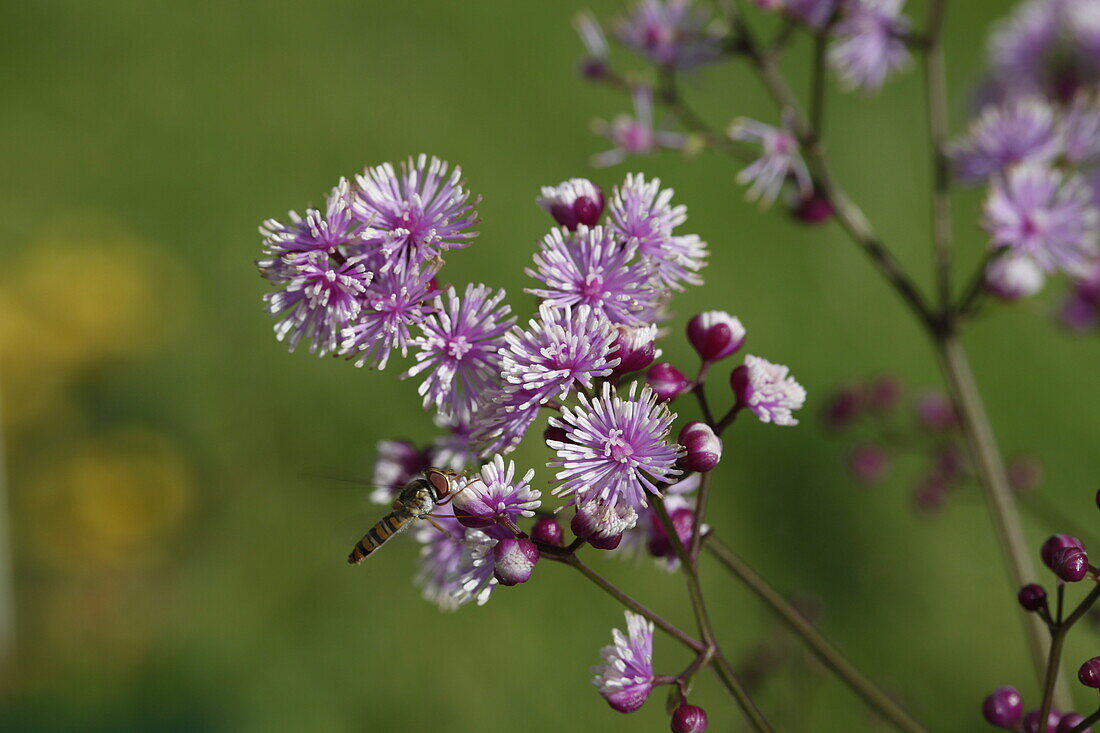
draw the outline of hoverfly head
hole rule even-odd
[[[456,473],[450,470],[434,468],[429,468],[424,470],[424,475],[431,487],[434,493],[434,501],[439,502],[452,493],[454,481],[457,477]]]

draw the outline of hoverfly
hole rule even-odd
[[[460,475],[450,470],[430,467],[423,470],[421,475],[408,482],[393,501],[392,510],[374,525],[357,543],[348,557],[348,564],[357,564],[379,548],[392,537],[405,529],[415,520],[426,519],[441,532],[448,533],[434,521],[432,511],[436,507],[449,503],[458,492],[454,488],[454,482]]]

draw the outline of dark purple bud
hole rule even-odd
[[[1061,715],[1058,711],[1051,710],[1048,715],[1046,729],[1041,731],[1039,724],[1041,712],[1038,708],[1030,711],[1025,715],[1023,723],[1023,730],[1027,733],[1054,733],[1060,723]]]
[[[955,427],[958,423],[957,416],[953,405],[949,399],[941,393],[934,391],[927,391],[918,398],[917,409],[918,420],[925,429],[936,431],[942,431]]]
[[[544,441],[556,441],[564,443],[569,442],[566,430],[560,427],[552,426],[548,426],[543,433]]]
[[[658,354],[655,343],[658,329],[654,326],[633,327],[620,325],[609,354],[611,358],[619,357],[620,363],[613,368],[613,372],[620,375],[635,372],[649,367]]]
[[[722,452],[722,442],[709,425],[700,421],[694,421],[685,425],[679,433],[678,442],[686,448],[686,453],[678,460],[678,466],[682,469],[699,472],[707,472],[713,469],[720,460]]]
[[[623,505],[610,505],[596,499],[577,504],[575,514],[570,523],[571,529],[576,536],[585,540],[595,548],[608,550],[616,548],[621,541],[623,532],[635,526],[637,519],[637,515],[633,508]]]
[[[1087,553],[1081,548],[1069,547],[1059,550],[1056,555],[1053,570],[1060,579],[1066,582],[1080,582],[1087,574],[1089,569]]]
[[[697,706],[681,703],[673,713],[670,724],[671,732],[676,733],[702,733],[707,730],[708,720],[705,710]]]
[[[985,698],[983,705],[983,714],[987,722],[996,727],[1005,728],[1011,728],[1022,716],[1022,699],[1018,691],[1010,686],[1002,686]]]
[[[606,62],[598,58],[587,58],[581,62],[579,69],[580,74],[585,78],[591,80],[599,80],[603,78],[607,75],[608,69]]]
[[[851,387],[844,387],[837,390],[831,397],[825,406],[824,421],[827,427],[836,430],[841,430],[845,429],[860,416],[864,405],[864,398],[859,389]]]
[[[889,467],[889,459],[884,450],[874,444],[863,444],[855,447],[849,454],[848,461],[850,469],[857,479],[869,483],[877,482],[884,477]]]
[[[730,382],[731,388],[735,396],[736,403],[741,406],[747,405],[752,393],[752,388],[749,370],[747,366],[743,364],[733,369],[730,375]]]
[[[811,225],[816,225],[826,221],[834,214],[834,209],[828,198],[816,191],[807,197],[800,197],[791,209],[791,214],[795,220]]]
[[[647,546],[650,553],[655,557],[675,557],[676,554],[672,543],[659,518],[655,513],[651,513],[651,532]],[[670,515],[671,521],[682,544],[686,546],[690,541],[694,524],[694,513],[692,509],[684,507],[673,511]]]
[[[709,311],[694,316],[689,322],[687,328],[688,339],[704,362],[713,362],[731,355],[737,351],[745,341],[746,331],[739,319],[723,311]]]
[[[689,388],[690,383],[683,373],[669,363],[663,362],[657,364],[650,368],[647,374],[647,382],[658,398],[663,401],[671,400],[685,392]]]
[[[1083,664],[1080,668],[1078,674],[1079,681],[1085,686],[1093,688],[1100,688],[1100,657],[1094,657]]]
[[[1068,713],[1062,717],[1057,729],[1057,733],[1069,733],[1075,729],[1080,724],[1085,721],[1085,717],[1076,713]],[[1078,733],[1091,733],[1091,728],[1086,728]]]
[[[1018,602],[1025,610],[1032,611],[1036,611],[1043,607],[1046,603],[1047,595],[1043,587],[1034,583],[1023,586],[1018,593]]]
[[[1058,553],[1063,549],[1072,547],[1079,548],[1083,547],[1082,543],[1077,538],[1070,535],[1062,534],[1058,534],[1052,536],[1045,541],[1041,548],[1040,554],[1043,563],[1049,568],[1053,570],[1056,562]]]
[[[1042,481],[1043,467],[1040,459],[1030,456],[1019,456],[1012,459],[1006,467],[1009,484],[1014,491],[1021,493],[1034,489]]]
[[[530,578],[533,569],[539,558],[539,551],[533,542],[528,539],[505,538],[500,540],[493,548],[494,562],[494,576],[501,585],[510,586],[525,582]]]
[[[867,400],[871,408],[878,411],[887,411],[896,407],[901,400],[903,389],[901,379],[891,375],[884,375],[875,379],[867,390]]]
[[[536,519],[531,531],[531,537],[534,541],[549,545],[560,546],[564,545],[564,532],[561,526],[555,519],[545,516],[541,516]]]
[[[587,179],[574,178],[552,187],[543,187],[541,196],[537,198],[537,203],[552,215],[558,224],[572,231],[580,225],[593,226],[598,223],[604,209],[604,198],[602,190],[595,184]]]

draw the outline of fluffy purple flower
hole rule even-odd
[[[813,193],[813,183],[808,169],[801,155],[799,142],[793,130],[793,121],[789,115],[784,115],[782,126],[778,128],[745,118],[735,120],[727,133],[732,139],[758,144],[762,147],[762,156],[738,173],[737,180],[741,185],[750,185],[746,196],[749,201],[760,201],[762,206],[770,205],[778,196],[787,178],[793,179],[802,199]]]
[[[967,136],[953,145],[951,152],[957,176],[963,181],[972,182],[983,180],[1023,162],[1046,163],[1059,153],[1061,140],[1054,111],[1050,105],[1039,98],[1028,97],[1013,100],[1001,105],[987,106],[973,123]]]
[[[613,628],[613,645],[606,646],[601,651],[602,663],[592,669],[594,676],[593,683],[612,708],[622,713],[633,712],[642,706],[653,687],[654,679],[652,664],[652,639],[654,626],[642,616],[626,610],[627,634]]]
[[[284,224],[274,219],[267,220],[259,227],[264,239],[264,250],[276,256],[292,252],[322,251],[332,253],[344,245],[362,243],[353,230],[357,226],[349,211],[350,189],[347,179],[341,178],[337,186],[333,188],[328,198],[325,212],[310,208],[303,219],[294,211],[289,212],[290,224]]]
[[[604,196],[600,187],[586,178],[573,178],[552,187],[543,187],[541,196],[537,198],[537,204],[551,214],[558,224],[573,232],[579,224],[594,226],[598,223],[604,208]]]
[[[517,480],[514,462],[505,460],[497,454],[493,460],[483,466],[477,475],[463,482],[453,500],[456,515],[464,526],[485,531],[488,535],[499,539],[514,536],[507,528],[498,524],[498,520],[504,519],[514,524],[522,517],[531,517],[541,504],[539,491],[529,486],[535,471],[530,470]]]
[[[617,335],[616,327],[588,305],[560,308],[544,303],[539,310],[539,318],[530,320],[528,331],[516,327],[505,336],[505,345],[501,350],[500,370],[509,388],[522,391],[533,404],[542,404],[554,397],[563,401],[576,386],[591,389],[594,379],[609,376],[619,360],[610,356],[611,346]]]
[[[398,273],[392,270],[377,274],[363,297],[363,306],[356,320],[342,330],[341,354],[356,360],[356,367],[369,363],[373,367],[384,369],[393,350],[397,349],[405,357],[411,338],[411,328],[425,319],[431,310],[430,301],[435,296],[434,270],[411,267]]]
[[[874,91],[881,87],[888,74],[901,69],[909,63],[910,56],[905,43],[905,37],[909,30],[909,20],[900,13],[904,0],[849,0],[844,4],[842,17],[834,29],[835,41],[829,52],[829,59],[841,78],[842,84],[851,89]]]
[[[424,598],[436,605],[442,610],[456,610],[459,605],[457,597],[461,590],[459,579],[465,569],[464,562],[466,528],[451,516],[433,520],[443,531],[426,522],[418,523],[415,536],[422,545],[420,556],[420,569],[415,582],[421,586]],[[449,507],[439,507],[435,513],[445,513]]]
[[[1031,296],[1039,292],[1045,284],[1045,276],[1043,270],[1030,259],[1024,256],[1007,255],[999,257],[988,265],[984,274],[986,290],[997,298],[1009,301]]]
[[[286,254],[281,258],[282,264],[277,266],[266,259],[257,263],[268,279],[283,278],[284,289],[264,296],[269,314],[279,319],[274,328],[278,340],[287,342],[292,352],[304,338],[309,344],[310,350],[322,356],[335,351],[340,343],[340,331],[357,317],[361,309],[360,297],[364,294],[373,277],[358,258],[335,262],[322,250]]]
[[[1063,116],[1064,153],[1067,160],[1076,165],[1097,163],[1100,159],[1100,100],[1095,93],[1077,95]],[[1100,17],[1100,9],[1096,13]]]
[[[374,489],[370,497],[372,502],[380,504],[390,504],[401,488],[431,464],[427,455],[409,441],[381,440],[376,447],[376,457],[373,470],[372,482]]]
[[[462,419],[470,416],[484,391],[493,386],[499,373],[499,357],[497,352],[503,343],[503,335],[515,324],[508,305],[500,305],[506,293],[499,289],[494,295],[487,286],[469,284],[461,299],[453,287],[435,299],[435,312],[420,323],[421,334],[414,341],[417,363],[408,370],[404,376],[411,377],[424,372],[428,374],[418,390],[423,397],[425,409],[433,405],[444,415]]]
[[[687,220],[687,210],[685,205],[671,206],[674,190],[660,188],[660,179],[654,178],[647,182],[641,174],[628,174],[622,186],[616,188],[608,208],[610,217],[607,228],[622,238],[635,241],[641,258],[652,265],[655,278],[661,285],[679,290],[686,284],[699,285],[703,279],[696,273],[705,265],[708,254],[705,243],[697,235],[674,235],[674,229]]]
[[[765,10],[783,13],[789,18],[805,24],[815,29],[821,29],[827,24],[836,10],[839,0],[754,0],[756,5]]]
[[[669,68],[689,68],[715,60],[721,55],[720,36],[706,28],[710,19],[706,9],[693,7],[693,0],[639,0],[625,17],[618,21],[615,28],[616,36],[622,44],[649,58],[658,65]]]
[[[478,606],[485,604],[498,583],[494,575],[495,558],[493,550],[498,541],[481,531],[467,528],[465,533],[461,555],[453,582],[457,581],[457,588],[452,589],[454,602],[460,606],[475,600]]]
[[[545,236],[534,259],[537,270],[526,269],[527,274],[545,284],[545,288],[528,289],[527,291],[558,307],[588,305],[614,323],[636,325],[646,322],[645,315],[656,307],[658,295],[650,283],[650,269],[643,264],[630,262],[638,248],[634,242],[620,243],[609,229],[599,226],[591,228],[581,226],[573,233],[554,230]]]
[[[1080,176],[1067,177],[1061,172],[1035,165],[1025,165],[1014,168],[1004,179],[996,180],[984,205],[983,227],[990,233],[993,246],[1009,246],[1015,254],[1029,257],[1047,272],[1060,269],[1072,272],[1084,266],[1096,253],[1098,212],[1091,202],[1091,191]]]
[[[567,441],[548,440],[547,444],[556,451],[558,457],[546,465],[562,468],[555,476],[564,483],[553,492],[557,495],[578,494],[583,500],[596,496],[612,504],[622,503],[636,509],[648,506],[647,493],[659,494],[657,483],[668,482],[681,472],[674,465],[683,452],[682,448],[667,441],[670,426],[675,417],[647,386],[639,396],[636,382],[631,385],[628,397],[624,400],[605,382],[601,395],[590,400],[582,394],[577,408],[563,407],[561,417],[550,417],[550,425],[566,430]]]
[[[480,449],[481,455],[485,456],[497,453],[506,454],[513,450],[523,439],[527,432],[538,416],[540,406],[537,400],[530,394],[521,389],[506,390],[499,386],[486,392],[479,405],[479,409],[472,419],[472,440]]]
[[[456,166],[449,175],[447,162],[422,154],[414,160],[410,158],[402,164],[399,176],[390,162],[366,170],[356,178],[359,189],[351,205],[352,213],[365,226],[361,234],[366,252],[381,254],[385,258],[384,270],[392,269],[399,272],[408,267],[420,265],[448,250],[467,247],[478,234],[468,230],[477,223],[477,215],[462,184],[460,168]]]
[[[744,365],[734,370],[731,379],[738,403],[746,407],[765,423],[773,422],[778,425],[789,426],[797,425],[799,421],[792,416],[792,411],[799,409],[804,405],[806,390],[789,375],[788,367],[770,362],[762,358],[746,354]]]
[[[648,86],[640,85],[633,88],[632,95],[634,110],[634,117],[624,114],[617,116],[612,123],[597,119],[593,125],[594,132],[609,139],[615,147],[610,150],[594,155],[590,161],[594,167],[606,167],[623,162],[630,155],[651,155],[660,148],[679,149],[684,145],[684,135],[654,128],[652,91]]]
[[[459,472],[464,470],[477,459],[477,453],[472,436],[472,427],[468,419],[459,419],[436,415],[435,422],[437,426],[446,429],[447,433],[433,440],[428,452],[430,465]]]

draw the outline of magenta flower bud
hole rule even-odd
[[[576,513],[570,523],[571,529],[576,536],[585,540],[595,548],[608,550],[616,548],[621,541],[623,533],[637,524],[637,512],[627,504],[611,505],[597,499],[587,501],[582,501],[576,508]]]
[[[651,516],[651,535],[647,545],[649,552],[655,557],[675,558],[675,551],[672,543],[663,525],[654,512]],[[672,512],[670,518],[681,543],[686,546],[690,542],[694,525],[694,513],[692,509],[683,507]]]
[[[687,327],[688,339],[704,362],[713,362],[731,355],[741,347],[746,337],[746,331],[739,319],[723,311],[709,311],[693,316]]]
[[[661,362],[650,368],[647,374],[647,382],[659,400],[666,401],[673,399],[686,391],[691,384],[682,372],[667,362]]]
[[[619,364],[613,368],[613,373],[622,375],[642,370],[650,366],[659,353],[655,344],[657,336],[657,326],[632,327],[623,325],[617,327],[618,332],[612,344],[608,359],[619,358]]]
[[[730,375],[730,384],[738,405],[743,406],[747,404],[752,390],[749,368],[743,364],[733,369]]]
[[[608,69],[606,62],[598,58],[586,58],[579,64],[579,72],[582,77],[591,80],[599,80],[603,78],[607,75]]]
[[[1027,733],[1051,733],[1055,731],[1060,723],[1062,715],[1058,712],[1053,710],[1049,712],[1045,729],[1040,730],[1039,722],[1041,713],[1040,709],[1033,709],[1026,714],[1023,721],[1023,730]]]
[[[1020,590],[1017,597],[1020,605],[1027,611],[1036,611],[1043,607],[1046,603],[1047,595],[1044,588],[1037,584],[1032,583],[1024,586]]]
[[[1007,729],[1012,727],[1020,720],[1022,713],[1022,699],[1018,691],[1010,686],[1002,686],[985,698],[983,705],[983,715],[988,723],[994,726]]]
[[[670,728],[673,733],[702,733],[708,729],[708,719],[705,710],[697,706],[681,703],[674,712],[671,719]]]
[[[709,425],[700,421],[693,421],[684,426],[679,433],[678,442],[685,447],[686,453],[678,460],[678,466],[682,469],[699,472],[707,472],[713,469],[718,463],[721,457],[722,449],[722,442]]]
[[[1053,570],[1060,551],[1069,547],[1082,548],[1082,543],[1077,538],[1070,535],[1062,534],[1052,536],[1046,540],[1042,546],[1040,554],[1043,563],[1049,568]]]
[[[540,516],[536,520],[530,533],[532,540],[545,544],[555,546],[562,546],[564,542],[564,532],[560,524],[553,518],[544,516]]]
[[[1062,717],[1057,729],[1056,733],[1069,733],[1075,729],[1080,724],[1085,721],[1085,717],[1076,713],[1068,713]],[[1091,728],[1085,728],[1079,733],[1091,733]]]
[[[871,483],[879,481],[884,477],[889,467],[889,460],[887,454],[878,446],[871,444],[863,444],[855,447],[850,453],[848,457],[849,468],[858,480]]]
[[[828,220],[834,214],[834,209],[828,198],[816,191],[808,196],[800,197],[790,210],[792,217],[796,220],[809,225],[818,225]]]
[[[1060,579],[1066,582],[1078,582],[1086,576],[1089,569],[1087,553],[1082,548],[1068,547],[1059,551],[1056,555],[1053,570]]]
[[[557,223],[573,232],[580,225],[591,227],[597,225],[604,210],[604,196],[602,190],[595,184],[587,179],[574,178],[553,187],[543,187],[541,196],[537,198],[537,203],[554,217]]]
[[[530,578],[533,569],[539,558],[539,551],[533,542],[528,539],[505,538],[499,541],[493,548],[494,564],[494,576],[501,585],[510,586],[525,582]]]
[[[1078,672],[1078,679],[1085,686],[1093,688],[1100,688],[1100,657],[1095,657],[1083,663]]]

